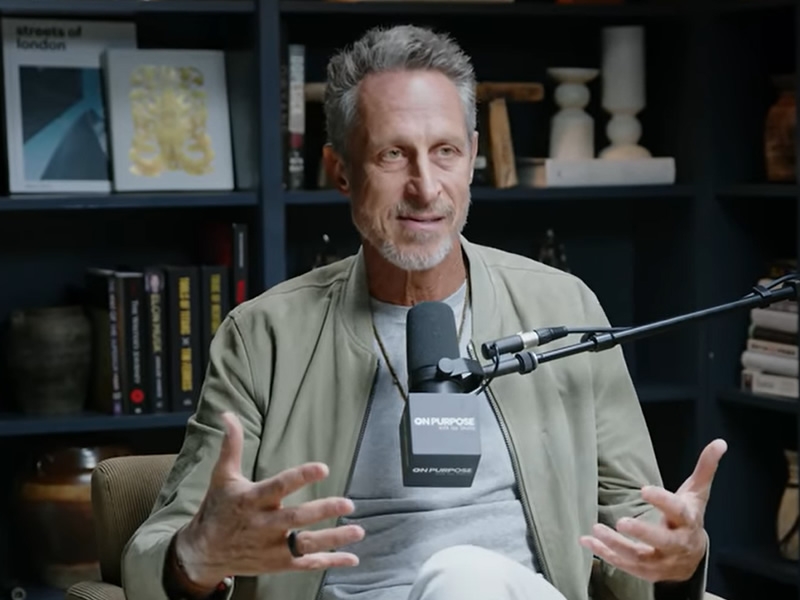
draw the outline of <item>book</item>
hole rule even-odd
[[[767,373],[751,369],[743,369],[741,373],[741,389],[755,394],[788,398],[798,398],[800,390],[799,381],[797,377],[793,377]]]
[[[123,292],[121,282],[110,269],[88,268],[85,274],[86,296],[86,306],[92,327],[92,358],[90,404],[94,409],[104,414],[119,415],[124,413],[121,371],[120,312],[121,296]]]
[[[221,50],[108,49],[101,58],[105,80],[114,190],[119,192],[138,191],[158,191],[233,190],[234,176],[225,55]]]
[[[199,269],[200,281],[200,298],[202,314],[200,330],[202,341],[201,363],[205,369],[210,359],[210,346],[216,332],[230,310],[231,302],[229,276],[229,267],[222,265],[200,265]]]
[[[147,412],[158,413],[164,413],[170,411],[169,396],[169,347],[167,338],[168,312],[166,308],[165,275],[162,269],[155,267],[146,267],[144,271],[144,279],[146,299],[145,320],[145,354],[147,381],[147,391],[149,402],[146,408]]]
[[[109,192],[111,175],[108,153],[107,121],[101,79],[101,54],[108,48],[136,48],[136,28],[135,23],[81,20],[3,18],[2,23],[5,102],[9,188],[12,193],[36,192]]]
[[[143,319],[144,313],[144,279],[142,271],[116,271],[115,275],[122,293],[120,298],[119,309],[120,370],[124,414],[142,414],[148,411],[146,364],[144,348],[145,323]]]
[[[170,410],[174,412],[190,411],[195,409],[203,376],[201,341],[201,304],[199,292],[199,271],[196,266],[166,265],[162,267],[165,273],[167,318],[167,344],[169,349],[170,395]]]

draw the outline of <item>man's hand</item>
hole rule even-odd
[[[592,536],[581,536],[580,543],[606,562],[642,579],[652,582],[681,582],[690,579],[695,572],[706,551],[706,536],[704,528],[704,517],[714,476],[721,458],[728,449],[725,440],[718,439],[710,443],[702,452],[694,471],[674,494],[657,486],[647,486],[642,489],[642,498],[660,510],[663,516],[660,524],[653,524],[634,518],[622,518],[617,523],[616,531],[602,524],[594,525]]]
[[[353,502],[346,498],[322,498],[288,508],[281,506],[284,497],[308,484],[325,478],[328,473],[327,465],[319,463],[309,463],[285,470],[266,480],[251,483],[241,472],[243,433],[239,420],[232,413],[224,413],[226,430],[219,457],[212,473],[208,490],[196,515],[178,534],[175,549],[187,575],[195,584],[211,589],[226,576],[253,575],[279,571],[320,569],[358,565],[358,558],[351,553],[331,551],[336,548],[363,539],[364,531],[357,524],[313,531],[302,531],[297,537],[297,549],[304,555],[296,558],[291,553],[287,544],[287,534],[291,529],[305,527],[326,519],[349,514],[353,511]]]

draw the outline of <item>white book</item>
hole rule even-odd
[[[110,49],[103,56],[111,147],[114,190],[119,191],[174,191],[233,190],[234,182],[230,120],[224,52],[214,50]]]
[[[800,352],[798,352],[798,345],[788,344],[772,341],[753,338],[749,338],[746,345],[746,349],[752,351],[770,355],[781,356],[796,359],[800,358]]]
[[[758,394],[777,396],[788,398],[796,398],[800,397],[800,386],[797,377],[793,377],[766,373],[756,370],[744,368],[741,372],[740,379],[740,386],[742,390]]]
[[[111,188],[105,110],[102,89],[100,62],[102,52],[109,47],[136,47],[136,27],[134,23],[72,20],[4,18],[2,24],[9,188],[12,193],[83,192],[109,192]]]
[[[771,374],[798,377],[799,367],[798,359],[790,357],[764,353],[750,350],[744,350],[741,355],[740,360],[742,367],[749,370],[758,371]]]
[[[798,333],[798,313],[767,308],[754,308],[750,311],[752,324],[768,329],[784,332],[793,333]]]

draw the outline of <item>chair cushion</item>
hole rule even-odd
[[[94,470],[92,476],[92,509],[97,538],[101,575],[104,582],[121,586],[121,558],[122,552],[129,539],[151,512],[158,494],[176,458],[174,454],[163,455],[141,455],[116,457],[104,460]]]
[[[124,591],[121,587],[101,582],[90,582],[80,582],[73,585],[68,589],[65,596],[65,600],[126,600]]]

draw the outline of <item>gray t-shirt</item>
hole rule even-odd
[[[360,566],[328,570],[321,600],[405,600],[418,571],[424,562],[438,550],[458,544],[473,544],[497,551],[532,569],[536,569],[507,447],[488,399],[483,394],[480,413],[481,458],[472,487],[466,488],[407,488],[403,486],[400,452],[399,425],[404,405],[403,399],[383,361],[379,346],[374,342],[381,364],[371,408],[348,494],[354,502],[356,511],[343,522],[357,522],[366,530],[364,540],[345,548],[359,556]],[[408,307],[388,304],[372,299],[376,327],[403,389],[407,390],[405,329]],[[445,300],[453,310],[456,326],[460,324],[466,289],[465,284],[454,294]],[[468,308],[459,346],[464,357],[471,328],[471,315]]]

